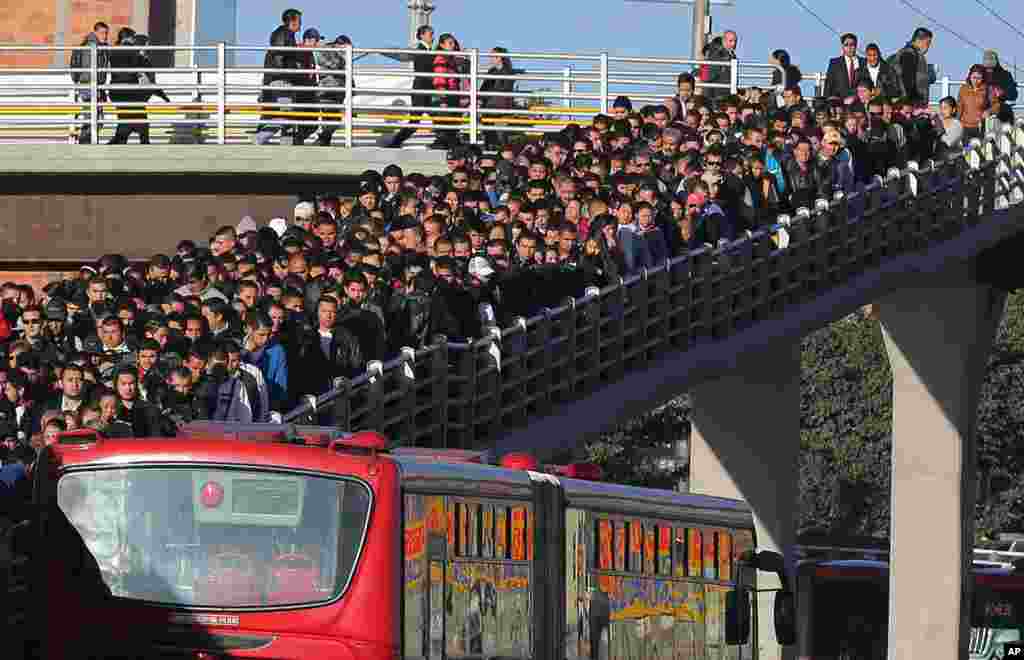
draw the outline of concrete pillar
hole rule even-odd
[[[694,493],[747,500],[754,512],[758,548],[785,553],[795,544],[795,509],[797,502],[797,466],[799,447],[800,387],[800,360],[799,343],[783,344],[741,360],[735,369],[719,379],[700,385],[691,392],[693,407],[693,429],[690,439],[690,490]],[[773,622],[774,593],[760,593],[757,606],[758,658],[771,660],[793,656],[793,647],[781,648],[775,638]],[[779,588],[778,579],[773,573],[758,573],[758,589]]]
[[[936,276],[924,286],[900,290],[879,302],[882,328],[893,376],[893,424],[891,512],[891,556],[888,647],[888,658],[966,659],[969,640],[970,570],[974,528],[976,461],[975,426],[977,402],[992,340],[1004,308],[1005,294],[972,282],[964,269]]]

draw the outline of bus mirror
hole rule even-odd
[[[746,644],[749,640],[751,624],[751,608],[749,590],[744,587],[740,586],[726,594],[726,615],[725,630],[726,644],[734,646]]]
[[[774,623],[776,638],[781,645],[793,645],[796,641],[796,610],[794,593],[784,590],[776,592],[774,606]]]

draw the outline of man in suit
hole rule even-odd
[[[434,70],[434,55],[428,53],[433,49],[434,30],[431,26],[424,25],[417,28],[417,50],[427,52],[415,55],[413,61],[415,74],[432,74]],[[432,77],[421,75],[414,78],[413,86],[414,93],[411,98],[413,107],[431,107],[433,86]],[[414,135],[417,127],[411,126],[401,129],[391,137],[389,143],[380,145],[394,148],[400,148],[406,139]],[[409,114],[416,116],[423,114],[423,110],[412,110]],[[420,119],[411,119],[410,123],[415,124],[419,123]]]
[[[860,70],[866,66],[865,60],[857,55],[857,47],[858,43],[856,35],[848,33],[841,36],[842,52],[841,56],[830,60],[827,71],[824,92],[826,98],[835,98],[847,99],[856,96],[856,87]]]

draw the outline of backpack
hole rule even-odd
[[[83,68],[85,64],[84,61],[83,51],[79,50],[74,50],[71,56],[68,68],[77,69]],[[82,72],[71,72],[71,78],[74,83],[79,84],[83,76]]]
[[[907,92],[903,83],[904,78],[902,68],[900,61],[902,55],[906,48],[904,48],[899,50],[888,58],[886,62],[892,71],[896,86],[899,88],[899,96],[906,96]]]

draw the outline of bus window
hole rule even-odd
[[[508,540],[508,515],[507,508],[503,506],[497,506],[495,509],[495,559],[503,559],[507,558]]]
[[[732,581],[732,565],[731,536],[729,532],[720,530],[717,534],[717,550],[718,572],[718,579],[724,582],[728,582]]]
[[[716,532],[709,530],[702,530],[703,556],[703,576],[705,579],[714,580],[718,579],[716,544]]]
[[[426,570],[426,508],[425,497],[418,495],[406,495],[404,499],[404,620],[404,657],[425,657],[425,633],[427,629]]]
[[[614,548],[615,570],[620,571],[626,571],[626,550],[627,540],[626,542],[627,533],[626,524],[622,521],[617,521],[614,526],[615,530],[615,543]]]
[[[198,607],[250,607],[305,604],[330,601],[341,594],[356,563],[366,529],[370,498],[369,489],[361,482],[248,469],[136,468],[78,471],[64,475],[58,484],[58,504],[95,558],[113,597]]]
[[[600,519],[598,522],[598,537],[597,541],[598,553],[598,564],[597,568],[601,570],[613,570],[614,566],[613,561],[613,547],[614,543],[612,522],[607,519]]]
[[[658,558],[658,574],[662,576],[667,576],[671,575],[672,570],[672,557],[673,531],[671,527],[667,525],[662,524],[657,526],[658,542],[657,548]]]
[[[644,561],[643,572],[647,575],[655,575],[656,555],[655,551],[656,543],[656,533],[654,524],[646,523],[644,533]]]
[[[482,516],[481,529],[482,533],[481,544],[481,553],[484,558],[494,558],[494,506],[489,504],[485,504],[482,509]]]
[[[687,561],[688,565],[687,576],[692,577],[702,577],[702,538],[701,531],[697,529],[687,528]]]
[[[634,520],[626,523],[629,527],[629,544],[628,563],[626,570],[636,573],[641,572],[642,568],[643,536],[644,534],[642,524],[639,520]]]

